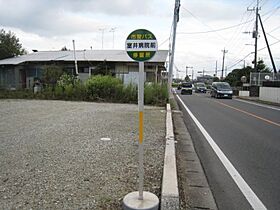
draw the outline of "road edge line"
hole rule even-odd
[[[183,102],[181,98],[175,94],[180,102],[202,133],[213,150],[224,166],[245,197],[253,209],[262,210],[262,209],[266,210],[267,209],[262,202],[245,181],[226,156],[208,133],[200,123],[197,119]]]
[[[166,104],[166,140],[165,154],[164,161],[163,176],[162,181],[161,202],[161,210],[179,210],[179,197],[178,182],[177,178],[176,157],[175,148],[174,135],[172,118],[172,114],[170,104]]]
[[[280,111],[280,108],[274,107],[274,105],[264,104],[259,103],[255,101],[250,101],[246,99],[240,98],[234,98],[234,100],[249,104],[257,106],[262,107],[269,109],[276,110],[276,111]]]

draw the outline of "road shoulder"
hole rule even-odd
[[[176,101],[172,100],[172,104],[174,129],[175,139],[177,143],[176,146],[176,150],[177,170],[179,186],[180,201],[180,209],[217,209],[217,207],[213,196],[199,159],[195,151],[191,137],[184,123],[182,113],[179,109]]]

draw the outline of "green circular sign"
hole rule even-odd
[[[151,59],[155,54],[157,50],[158,46],[157,41],[155,35],[151,32],[145,29],[138,29],[129,34],[126,40],[126,51],[129,57],[136,61],[141,62],[143,62]]]

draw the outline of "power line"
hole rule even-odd
[[[277,28],[272,29],[269,33],[273,32],[279,29],[280,27],[280,26],[275,27]]]
[[[272,35],[268,33],[266,33],[266,34],[275,39],[279,41],[280,41],[280,39],[279,39]]]
[[[232,52],[234,52],[234,50],[232,50],[238,47],[239,46],[238,43],[239,43],[242,36],[243,36],[242,32],[244,31],[248,31],[248,28],[251,27],[252,27],[252,22],[248,22],[250,23],[243,25],[244,26],[240,27],[240,30],[239,30],[235,40],[233,41],[231,45],[227,46],[227,48],[231,49]],[[251,12],[250,12],[246,20],[247,21],[248,21],[253,13]],[[237,53],[236,53],[238,57],[240,55],[241,51],[245,50],[243,49],[241,50]],[[233,45],[233,48],[232,47]]]
[[[199,22],[208,28],[211,28],[209,29],[213,30],[213,28],[202,21],[197,17],[190,11],[184,7],[182,6],[181,6],[184,10],[188,12],[189,14]],[[225,40],[224,36],[223,38],[219,33],[216,33],[218,36],[224,40]]]
[[[229,68],[231,68],[235,66],[241,62],[255,52],[251,52],[248,54],[243,58],[239,60],[230,66]],[[280,39],[279,41],[273,43],[268,46],[272,46],[276,44],[280,43]],[[259,51],[261,51],[267,48],[267,46],[264,47],[258,50]]]
[[[276,11],[280,8],[280,6],[277,6],[277,7],[270,10],[262,15],[263,16],[269,15],[270,13],[274,13]]]
[[[233,42],[235,42],[238,37],[239,39],[240,33],[241,31],[244,26],[243,24],[242,27],[239,28],[239,31],[237,27],[233,34],[232,35],[230,39],[226,45],[226,46],[228,49],[230,45],[231,46]],[[242,22],[245,16],[245,14],[248,14],[247,11],[245,11],[242,16],[242,18],[241,18],[239,23],[243,23]],[[251,14],[251,12],[249,16],[248,16],[246,21],[248,20]]]
[[[254,0],[249,4],[250,5],[246,7],[249,7],[256,1]]]
[[[271,46],[272,46],[276,44],[280,43],[280,39],[279,41],[273,43],[268,46]],[[267,48],[267,46],[265,47],[264,47],[258,50],[259,51],[263,50]]]
[[[270,17],[274,15],[276,11],[280,8],[280,6],[278,6],[278,7],[274,9],[274,11],[262,22],[266,22]]]
[[[171,39],[170,38],[169,36],[167,39],[166,39],[161,43],[160,43],[158,47],[162,46],[164,44]]]
[[[232,65],[228,67],[229,69],[235,66],[241,62],[255,52],[251,52],[248,54],[243,58],[239,60]]]
[[[198,34],[211,33],[221,31],[226,30],[237,27],[241,25],[243,25],[253,21],[255,19],[251,19],[251,20],[238,24],[227,27],[222,28],[218,29],[217,29],[206,31],[190,32],[179,32],[176,34]]]

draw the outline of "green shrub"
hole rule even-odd
[[[73,85],[72,84],[68,84],[70,85],[65,86],[64,95],[65,95],[65,99],[67,99],[71,100],[73,97],[73,91],[74,93],[73,89]]]
[[[58,81],[57,85],[49,84],[51,85],[45,85],[41,92],[34,94],[32,90],[18,90],[14,91],[0,90],[0,98],[9,98],[32,99],[44,99],[51,100],[55,99],[64,100],[91,101],[103,101],[107,102],[130,103],[137,103],[138,97],[137,85],[133,84],[125,85],[118,79],[111,76],[94,76],[88,79],[84,85],[81,81],[69,75],[62,75]],[[168,92],[167,85],[155,84],[146,84],[144,91],[144,103],[152,105],[165,106],[168,100]]]
[[[137,89],[137,85],[130,83],[130,84],[123,87],[122,96],[123,97],[122,100],[123,103],[137,103],[138,97]]]
[[[86,85],[87,94],[91,100],[103,101],[114,102],[120,100],[121,93],[123,92],[123,86],[121,80],[118,79],[111,76],[104,76],[98,75],[92,77],[87,80]]]
[[[153,83],[152,85],[145,85],[144,94],[144,103],[147,104],[162,106],[165,106],[168,100],[168,89],[166,84],[157,84]]]
[[[34,95],[32,91],[30,90],[1,90],[0,93],[0,98],[3,99],[33,99],[34,97]]]
[[[75,86],[76,84],[77,83],[81,81],[79,80],[73,75],[70,75],[65,73],[63,74],[62,74],[57,82],[57,84],[58,86],[63,88],[64,90],[67,86],[71,85]]]
[[[42,79],[44,84],[50,84],[55,85],[61,76],[62,74],[63,76],[63,70],[60,66],[54,65],[47,65],[43,67],[43,72]]]
[[[53,97],[51,98],[59,99],[63,99],[64,97],[64,91],[62,87],[60,86],[56,86],[54,90],[54,94],[54,97],[53,95],[53,94],[51,94]],[[49,91],[51,91],[50,88]]]
[[[74,87],[73,90],[73,99],[76,100],[87,100],[88,96],[87,98],[87,93],[85,85],[84,85],[80,80],[76,82]]]

